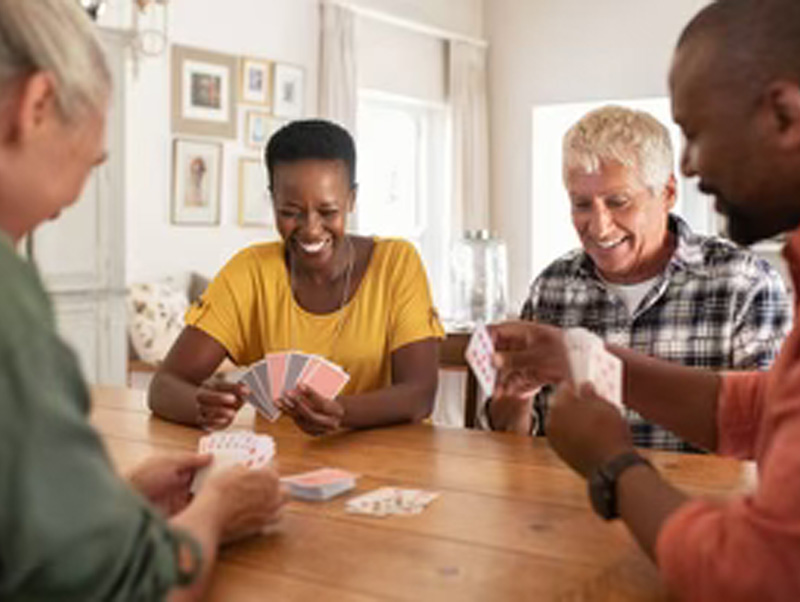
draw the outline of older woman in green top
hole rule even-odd
[[[133,472],[127,483],[115,474],[99,438],[86,419],[90,399],[73,354],[57,337],[50,305],[35,270],[18,256],[13,245],[38,225],[75,201],[91,168],[104,160],[104,127],[111,78],[90,22],[75,0],[0,0],[0,276],[4,285],[0,301],[0,600],[190,600],[202,597],[219,542],[257,532],[274,518],[284,499],[274,471],[233,469],[211,478],[192,501],[187,488],[196,469],[209,463],[211,458],[188,453],[152,459]]]

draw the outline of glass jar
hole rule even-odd
[[[505,319],[507,312],[507,256],[506,245],[502,240],[491,237],[487,230],[465,231],[463,237],[454,244],[451,255],[452,315],[454,328],[469,329],[479,322],[490,323]]]

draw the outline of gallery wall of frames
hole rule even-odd
[[[290,120],[302,117],[304,113],[304,71],[301,67],[254,56],[236,56],[187,46],[173,45],[171,51],[171,79],[172,105],[171,109],[172,151],[171,223],[177,225],[215,225],[220,223],[220,201],[225,183],[222,170],[225,141],[236,140],[247,152],[238,156],[237,185],[237,222],[240,227],[271,227],[273,218],[269,202],[263,154],[267,142],[272,133]]]

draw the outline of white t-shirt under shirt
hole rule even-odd
[[[609,282],[604,279],[603,281],[608,289],[623,300],[627,307],[629,314],[633,313],[658,279],[657,277],[633,284],[622,284]]]

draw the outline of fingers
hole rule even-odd
[[[305,385],[300,385],[297,389],[285,392],[283,396],[275,403],[293,418],[299,427],[306,432],[313,435],[320,435],[339,430],[344,412],[344,408],[335,400],[328,399],[320,395]]]
[[[295,403],[295,411],[298,419],[317,425],[327,431],[332,431],[338,429],[340,422],[340,418],[335,416],[318,411],[313,409],[303,401],[297,400]]]
[[[227,427],[233,420],[237,412],[241,407],[242,402],[238,395],[242,388],[231,389],[229,388],[239,386],[228,383],[224,383],[226,390],[222,391],[203,387],[198,390],[197,398],[198,421],[202,426],[214,429],[221,429]]]

